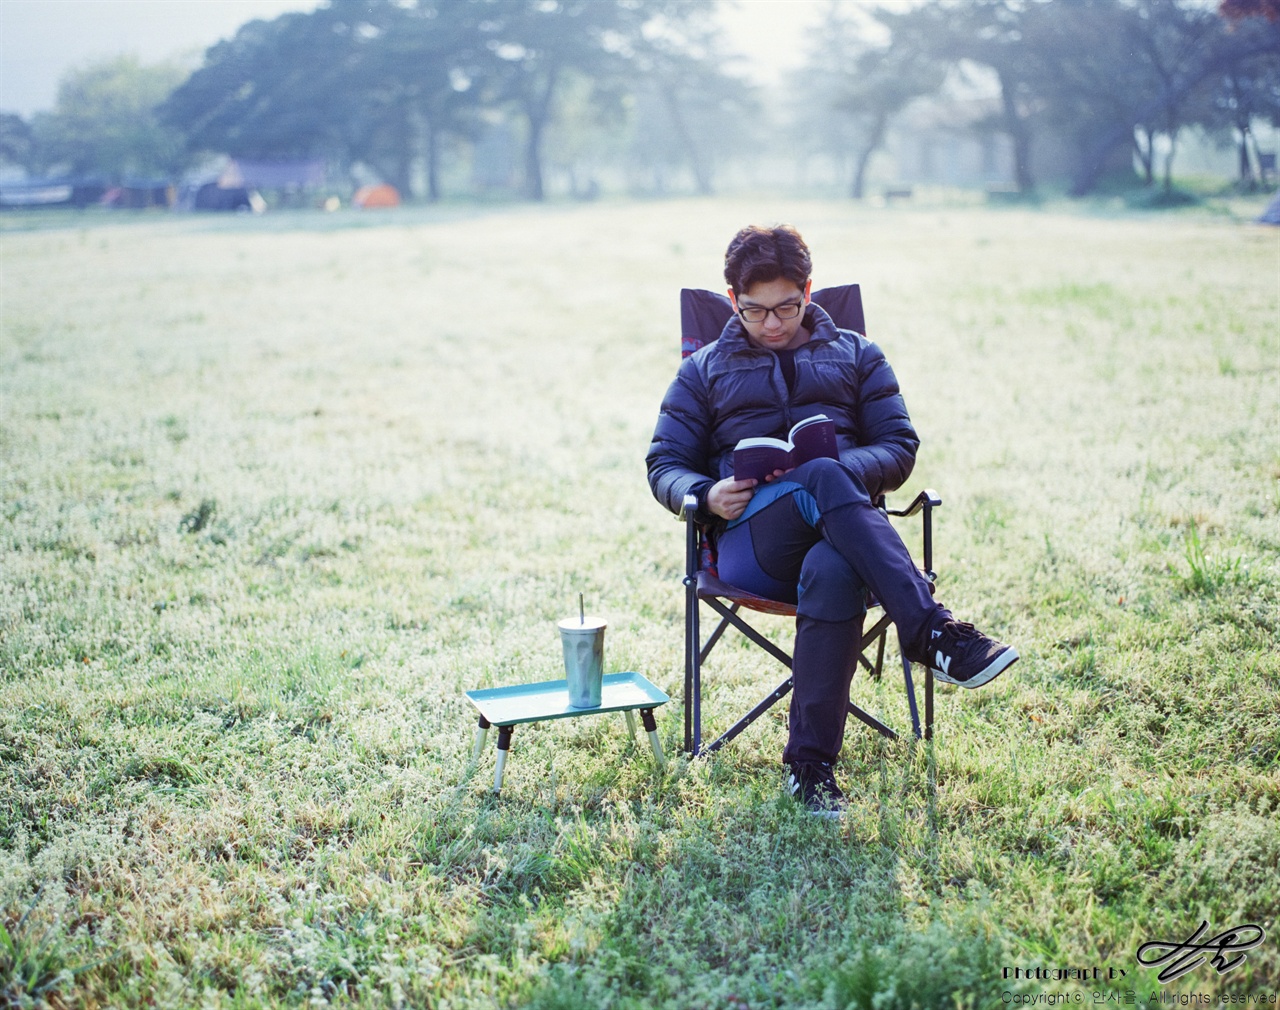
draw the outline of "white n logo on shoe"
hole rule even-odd
[[[946,656],[939,650],[935,653],[935,667],[944,675],[949,675],[949,668],[952,657]]]

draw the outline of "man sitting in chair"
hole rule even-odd
[[[649,482],[656,499],[678,514],[686,494],[697,495],[699,522],[707,524],[717,550],[720,579],[749,592],[797,606],[789,737],[782,759],[790,768],[789,791],[817,816],[840,816],[844,799],[831,770],[842,746],[850,683],[861,638],[868,589],[897,626],[907,659],[928,666],[939,680],[973,689],[988,683],[1018,658],[1015,650],[958,621],[940,603],[875,499],[901,486],[911,473],[919,443],[892,371],[879,348],[860,334],[837,329],[827,312],[810,302],[811,262],[808,247],[793,227],[749,227],[738,232],[726,251],[724,274],[734,312],[719,338],[685,359],[665,396],[647,460]],[[822,413],[835,420],[839,459],[814,459],[786,472],[777,469],[762,482],[733,479],[733,449],[742,437],[785,437],[795,422]]]

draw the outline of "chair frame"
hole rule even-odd
[[[703,747],[701,710],[702,666],[730,625],[789,669],[793,667],[792,657],[739,615],[742,608],[783,616],[795,616],[795,605],[766,599],[725,583],[701,567],[701,540],[704,533],[695,518],[697,496],[687,495],[679,517],[686,523],[685,620],[684,751],[691,756],[712,753],[731,741],[788,694],[794,683],[791,675],[711,743]],[[888,516],[907,518],[922,513],[924,573],[931,583],[937,579],[932,567],[932,510],[943,503],[935,490],[927,489],[919,493],[905,510],[887,510],[882,497],[878,503]],[[882,609],[862,635],[857,662],[877,680],[882,676],[888,631],[893,621]],[[931,670],[925,669],[925,717],[922,731],[910,661],[902,656],[902,667],[914,738],[932,740],[934,717],[934,678]],[[846,712],[887,738],[900,739],[897,732],[850,700]],[[701,636],[700,603],[705,603],[720,616],[719,622],[704,642]],[[867,650],[875,646],[875,660],[868,659]],[[873,619],[870,607],[866,620]]]
[[[679,516],[686,524],[685,607],[685,751],[692,756],[714,752],[733,739],[790,692],[794,680],[790,676],[709,745],[703,746],[701,708],[702,666],[729,626],[733,627],[791,671],[793,657],[763,635],[739,614],[742,609],[793,617],[797,611],[792,604],[766,599],[725,583],[702,567],[704,531],[695,520],[697,496],[685,496]],[[733,311],[727,298],[704,291],[684,288],[681,293],[682,355],[687,356],[708,342],[700,333],[719,330]],[[813,292],[812,301],[826,308],[839,325],[865,334],[865,323],[859,285],[853,284]],[[896,511],[887,509],[883,495],[876,503],[889,517],[904,518],[922,514],[924,575],[933,583],[932,509],[943,504],[935,490],[927,489],[919,493],[907,508]],[[886,642],[891,620],[883,610],[872,619],[870,600],[867,617],[872,626],[864,629],[857,662],[879,681],[883,670]],[[922,732],[910,662],[903,656],[902,667],[915,739],[931,740],[934,720],[934,678],[931,670],[925,669],[925,718]],[[898,740],[898,733],[849,700],[847,712],[884,736]],[[700,602],[705,602],[721,618],[705,642],[701,640]],[[874,646],[875,660],[868,659],[867,651]]]

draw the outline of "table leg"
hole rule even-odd
[[[491,725],[485,717],[481,714],[479,721],[471,760],[473,764],[479,761],[487,736],[487,732]]]
[[[665,771],[666,765],[657,733],[656,719],[651,708],[640,709],[642,719],[655,759],[660,771]]]
[[[499,726],[499,733],[497,745],[498,750],[493,793],[498,794],[501,789],[505,771],[505,766],[510,746],[513,726]]]

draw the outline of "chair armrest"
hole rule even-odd
[[[923,510],[922,527],[924,573],[931,582],[937,582],[933,566],[932,509],[941,505],[942,501],[937,492],[932,489],[922,490],[905,510],[887,510],[888,515],[896,517],[912,517]]]
[[[698,499],[695,494],[689,494],[683,497],[682,505],[678,518],[684,521],[686,526],[686,566],[685,583],[688,590],[692,594],[699,566],[698,549],[698,529],[696,518]]]
[[[932,489],[926,489],[921,491],[908,507],[902,510],[887,510],[889,515],[900,517],[909,517],[918,513],[921,509],[941,506],[942,501],[937,492]]]

